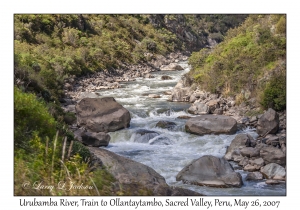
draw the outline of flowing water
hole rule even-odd
[[[129,82],[122,84],[122,88],[100,91],[100,97],[105,97],[112,96],[121,104],[130,111],[132,120],[129,128],[110,133],[111,139],[109,145],[106,149],[151,167],[164,177],[169,185],[183,187],[207,195],[286,195],[286,186],[282,184],[274,186],[265,185],[265,181],[244,181],[247,173],[242,170],[236,170],[242,174],[244,185],[240,188],[218,188],[206,187],[184,184],[180,181],[176,181],[176,174],[193,160],[205,155],[211,155],[219,157],[223,157],[227,148],[236,135],[211,135],[199,136],[187,133],[184,130],[186,119],[178,119],[177,117],[183,115],[191,115],[186,111],[191,104],[187,103],[173,102],[167,102],[168,95],[164,92],[172,90],[179,80],[181,76],[189,71],[188,65],[184,62],[179,64],[186,70],[182,71],[164,71],[151,73],[155,78],[148,79],[140,78],[133,82]],[[154,131],[160,134],[146,143],[140,143],[134,142],[135,132],[139,129],[145,129]],[[162,120],[174,122],[177,125],[171,130],[155,127],[156,123]],[[254,130],[247,129],[239,132],[250,133],[255,139],[257,135]],[[162,98],[149,98],[147,94],[159,94]],[[172,76],[173,80],[161,80],[162,75]],[[168,140],[161,143],[159,143],[161,139]]]

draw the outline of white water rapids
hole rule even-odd
[[[132,119],[129,128],[114,132],[109,133],[111,137],[111,141],[106,149],[144,164],[152,168],[164,177],[169,185],[183,187],[207,195],[286,195],[286,190],[285,185],[270,186],[265,184],[265,180],[257,181],[244,181],[247,173],[241,170],[237,170],[242,174],[244,185],[240,188],[216,188],[199,186],[184,184],[180,181],[176,181],[176,175],[188,164],[193,160],[205,155],[211,155],[219,157],[223,157],[227,148],[236,135],[211,135],[199,136],[187,133],[183,130],[186,120],[176,118],[181,115],[190,115],[186,111],[191,104],[187,103],[167,102],[168,95],[164,95],[164,92],[172,90],[179,80],[181,76],[189,71],[189,66],[184,62],[179,64],[186,69],[183,71],[163,71],[151,73],[155,78],[148,79],[140,78],[133,82],[123,83],[121,88],[102,91],[99,91],[101,97],[113,97],[121,104],[130,111]],[[133,142],[134,132],[139,129],[145,129],[157,132],[161,135],[154,138],[166,137],[171,141],[171,145],[151,145],[148,143],[139,143]],[[161,120],[174,122],[178,125],[172,131],[165,129],[155,127],[156,123]],[[247,129],[241,132],[250,133],[255,139],[257,135],[254,130]],[[162,98],[149,98],[147,94],[160,94]],[[161,80],[162,75],[172,76],[173,80]]]

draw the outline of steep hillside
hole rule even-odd
[[[15,29],[14,33],[15,45],[15,84],[40,94],[46,101],[53,100],[62,94],[62,86],[64,79],[72,75],[80,75],[91,72],[102,71],[109,71],[112,69],[120,67],[122,63],[132,63],[145,62],[152,59],[157,55],[165,55],[168,53],[176,51],[197,50],[209,44],[208,39],[213,45],[217,41],[221,41],[223,36],[230,27],[238,26],[247,15],[124,15],[58,15],[15,15]]]
[[[286,106],[286,19],[285,15],[250,15],[240,27],[229,30],[223,42],[218,45],[212,50],[207,49],[203,49],[198,52],[193,53],[189,60],[189,64],[193,67],[189,75],[190,78],[194,79],[194,83],[202,89],[215,93],[220,93],[226,96],[235,96],[237,103],[246,102],[251,98],[256,98],[256,101],[265,108],[271,107],[277,110],[283,110]]]

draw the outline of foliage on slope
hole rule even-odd
[[[285,15],[250,15],[240,27],[229,30],[223,42],[216,46],[213,50],[203,49],[198,52],[193,53],[189,60],[189,64],[193,67],[190,75],[201,88],[214,93],[218,92],[227,95],[234,95],[243,98],[243,93],[250,91],[252,96],[257,98],[263,107],[271,107],[277,110],[281,110],[285,108],[285,93],[286,68],[285,64],[286,56],[286,22]]]
[[[58,96],[62,93],[61,89],[64,79],[70,75],[80,75],[85,73],[116,68],[123,62],[131,63],[146,60],[145,53],[154,53],[163,54],[174,50],[174,44],[175,36],[170,32],[166,30],[160,30],[159,33],[149,24],[146,23],[145,17],[137,15],[15,15],[15,29],[14,33],[15,43],[15,80],[20,79],[15,83],[20,84],[38,93],[46,92],[52,96]]]
[[[48,109],[43,101],[36,98],[35,94],[25,93],[16,87],[14,89],[14,128],[14,194],[19,195],[112,195],[111,184],[115,179],[105,170],[101,169],[91,171],[86,160],[89,156],[89,151],[78,142],[71,143],[72,139],[64,129],[59,129],[58,124],[48,111]],[[80,186],[82,182],[84,186],[92,186],[87,188],[76,189],[75,186]],[[53,185],[53,189],[48,188]]]

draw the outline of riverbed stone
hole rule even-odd
[[[223,158],[220,158],[209,155],[206,155],[193,161],[182,169],[176,176],[176,181],[182,181],[186,183],[203,186],[218,187],[226,188],[231,187],[242,187],[242,179],[241,175],[237,172],[235,172],[229,162]]]
[[[174,129],[174,128],[177,124],[173,122],[167,121],[159,121],[156,125],[156,127],[160,127],[161,128],[170,130]]]
[[[275,163],[271,163],[269,164],[268,164],[261,168],[260,172],[263,174],[266,179],[272,179],[276,176],[277,179],[280,179],[277,177],[282,177],[284,179],[286,175],[286,171],[285,168]]]
[[[255,172],[249,172],[246,177],[245,179],[248,180],[262,180],[263,179],[263,175],[259,172],[257,171],[253,171]]]
[[[161,67],[160,70],[165,71],[169,71],[180,70],[184,70],[179,64],[175,63],[170,63],[169,65]]]
[[[237,123],[235,119],[228,116],[218,115],[202,115],[197,117],[191,118],[186,122],[185,126],[186,132],[192,133],[197,135],[216,134],[216,135],[221,134],[234,134],[237,130]]]
[[[164,75],[160,78],[163,80],[172,80],[173,78],[167,75]]]
[[[150,140],[156,137],[157,136],[161,135],[160,134],[154,131],[143,129],[138,129],[133,135],[132,137],[134,142],[141,143],[148,143],[149,141]]]
[[[250,141],[254,141],[254,140],[252,136],[248,134],[237,134],[233,140],[228,148],[224,157],[227,160],[233,160],[233,155],[239,155],[242,148],[246,147],[246,143]]]
[[[257,133],[262,136],[268,133],[271,134],[276,134],[278,130],[279,126],[279,116],[277,112],[270,108],[258,119],[257,126]]]
[[[260,150],[256,148],[250,147],[245,147],[240,150],[242,156],[253,157],[258,157],[260,154]]]
[[[208,114],[209,112],[209,107],[205,104],[200,102],[196,102],[194,103],[193,103],[191,107],[188,110],[189,113],[192,114],[199,115],[204,114]]]
[[[202,195],[202,194],[186,189],[176,187],[172,187],[168,186],[166,182],[164,177],[159,174],[153,169],[143,164],[121,156],[107,150],[100,148],[92,147],[88,147],[91,154],[93,161],[99,163],[98,167],[103,167],[114,177],[116,181],[114,184],[117,186],[122,186],[122,190],[130,193],[130,195],[141,195],[141,192],[147,192],[151,195],[158,196],[172,196],[176,195],[187,196],[198,196]]]
[[[84,127],[88,130],[94,132],[110,132],[129,127],[131,118],[128,110],[118,103],[117,103],[113,97],[106,97],[104,98],[85,98],[80,101],[76,106],[77,124]]]
[[[271,146],[264,146],[260,151],[260,158],[261,156],[264,160],[266,164],[272,163],[276,163],[284,167],[285,167],[286,163],[286,155],[281,149]]]
[[[81,135],[82,140],[82,143],[88,146],[97,147],[104,146],[108,146],[109,142],[111,138],[109,135],[109,134],[102,132],[97,133],[90,132],[86,132]]]

